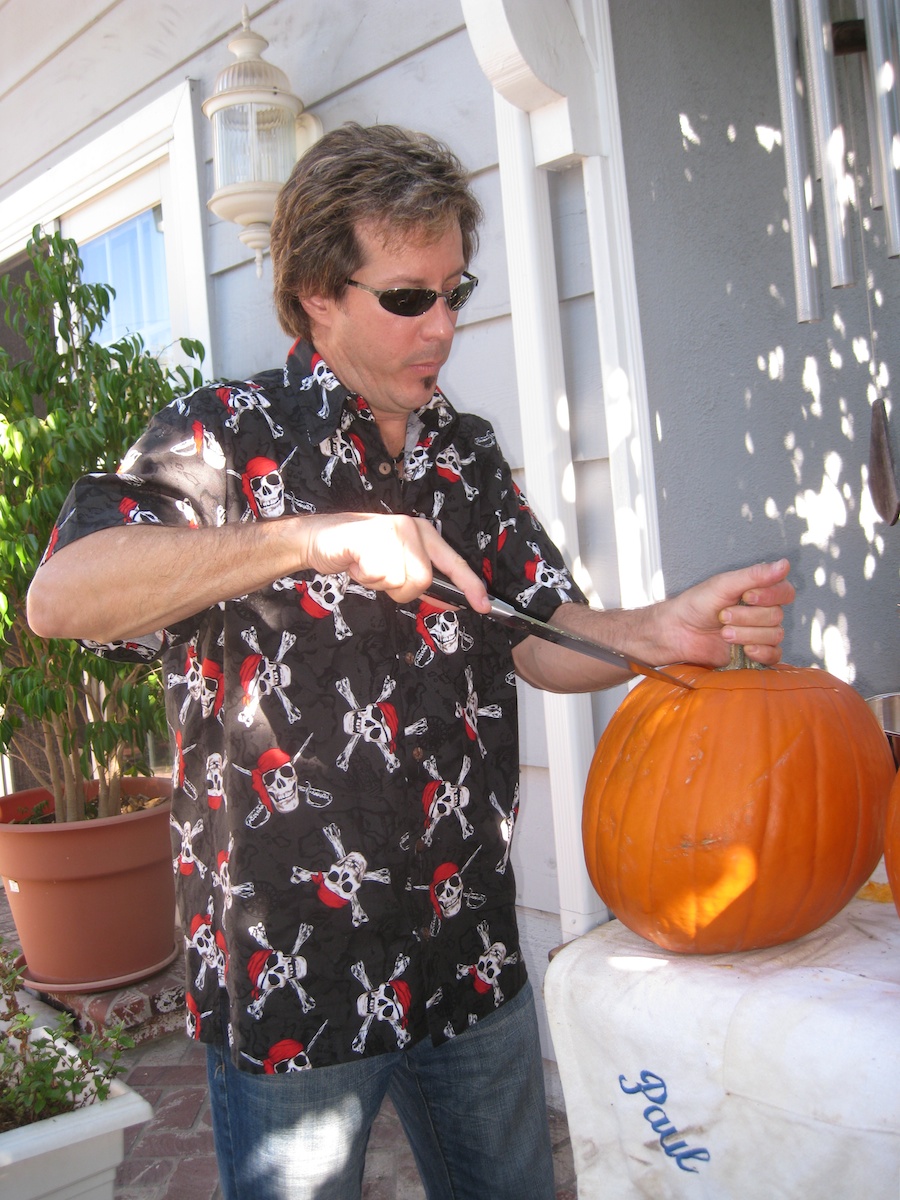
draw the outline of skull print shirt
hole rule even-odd
[[[201,1041],[229,1040],[235,1064],[246,1070],[271,1073],[316,1067],[395,1050],[428,1036],[438,1043],[463,1032],[517,993],[526,979],[517,933],[510,845],[519,805],[516,693],[509,633],[476,613],[441,611],[425,599],[403,605],[353,582],[348,575],[303,570],[250,594],[228,598],[195,616],[136,642],[90,648],[114,658],[161,658],[173,747],[172,848],[185,955],[188,1033]],[[270,520],[293,514],[342,512],[405,513],[429,520],[500,597],[546,620],[561,603],[584,600],[517,485],[486,420],[457,413],[440,390],[410,420],[403,464],[396,469],[364,398],[346,391],[309,344],[297,342],[285,366],[246,381],[205,387],[161,410],[114,475],[88,475],[76,483],[58,520],[51,551],[101,528],[145,522],[191,527]]]

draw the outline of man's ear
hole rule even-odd
[[[327,323],[334,301],[317,294],[309,296],[300,296],[300,302],[312,324],[320,326]]]

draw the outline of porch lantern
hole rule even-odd
[[[291,92],[289,80],[284,72],[260,57],[269,43],[250,29],[247,5],[242,10],[242,29],[227,45],[237,59],[218,74],[212,95],[202,104],[204,114],[212,121],[215,190],[207,205],[218,217],[241,225],[240,240],[255,252],[257,275],[261,277],[263,251],[268,247],[276,197],[298,157],[323,134],[320,119],[305,111],[302,101]]]

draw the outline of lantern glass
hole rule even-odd
[[[283,182],[289,175],[296,159],[295,117],[293,111],[279,105],[250,102],[231,105],[220,110],[213,115],[215,181],[216,189],[239,183],[258,182]]]

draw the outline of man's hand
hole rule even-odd
[[[794,588],[788,581],[789,561],[782,560],[716,575],[669,600],[636,610],[598,611],[581,604],[563,604],[554,612],[553,624],[659,666],[684,661],[713,667],[727,664],[733,643],[742,644],[749,657],[770,666],[781,658],[783,607],[794,599]],[[530,637],[513,650],[517,673],[535,686],[555,692],[580,692],[608,687],[623,682],[628,675],[578,654]]]
[[[426,592],[435,569],[442,573],[465,592],[467,601],[475,611],[486,613],[490,608],[484,583],[429,523],[423,519],[400,515],[337,514],[307,518],[308,539],[304,555],[305,565],[324,574],[347,572],[354,581],[366,587],[385,592],[398,603],[407,603]]]
[[[658,607],[656,618],[665,622],[661,638],[662,645],[671,645],[671,652],[665,655],[665,661],[688,661],[714,666],[724,665],[728,660],[732,643],[741,644],[749,657],[769,666],[780,660],[783,635],[783,606],[793,602],[795,590],[788,580],[789,562],[783,559],[773,563],[764,563],[717,575],[689,589]]]

